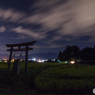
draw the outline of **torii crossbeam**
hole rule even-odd
[[[13,51],[25,51],[26,52],[25,59],[25,72],[27,72],[28,68],[27,69],[28,59],[28,50],[34,50],[32,49],[34,48],[30,47],[27,46],[34,45],[35,42],[36,44],[36,41],[32,41],[32,42],[21,43],[17,44],[6,44],[7,47],[9,47],[11,48],[6,50],[11,52],[10,53],[8,65],[8,72],[10,70],[10,66],[11,62],[12,54]],[[21,46],[25,46],[25,48],[21,48]],[[14,49],[14,47],[19,47],[16,49]]]

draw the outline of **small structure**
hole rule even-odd
[[[14,52],[19,51],[25,51],[26,52],[25,59],[25,72],[27,72],[28,67],[27,69],[28,59],[28,50],[33,50],[33,48],[28,46],[33,45],[35,45],[33,44],[37,42],[36,41],[32,41],[32,42],[21,43],[17,44],[6,44],[7,47],[9,47],[11,48],[6,50],[11,52],[10,53],[8,65],[8,70],[9,72],[10,68],[11,61],[12,55],[13,50]],[[25,46],[25,48],[21,48],[21,46]],[[19,47],[15,49],[14,47]]]
[[[20,73],[20,59],[18,59],[14,61],[13,68],[13,73],[18,74]]]

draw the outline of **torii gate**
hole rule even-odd
[[[9,47],[11,48],[6,50],[11,52],[10,53],[8,65],[8,72],[10,70],[10,66],[11,62],[12,54],[13,51],[25,51],[26,52],[25,59],[25,72],[27,72],[27,68],[28,60],[28,50],[33,50],[33,48],[32,47],[28,47],[28,46],[33,45],[35,45],[33,44],[37,42],[36,41],[32,41],[32,42],[21,43],[17,44],[6,44],[7,47]],[[22,46],[27,46],[25,48],[19,48]],[[16,49],[14,49],[14,47],[19,47]]]

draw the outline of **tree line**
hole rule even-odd
[[[71,46],[67,45],[64,51],[63,52],[61,51],[59,52],[58,59],[61,61],[71,61],[72,60],[76,62],[81,61],[95,61],[95,46],[93,47],[87,47],[87,46],[81,50],[78,46],[75,45]]]

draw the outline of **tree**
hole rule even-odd
[[[76,59],[80,59],[80,57],[81,51],[78,46],[74,45],[75,46],[71,46],[71,51],[72,49],[71,56],[74,60],[75,58],[75,62],[78,60]]]
[[[68,44],[65,51],[63,51],[63,55],[65,59],[66,61],[66,59],[69,60],[73,60],[77,61],[77,59],[79,59],[80,54],[80,50],[78,46],[74,45],[75,46],[68,46]]]
[[[71,46],[67,45],[65,50],[63,52],[63,59],[64,61],[68,60],[69,62],[71,55]]]
[[[63,61],[63,54],[60,50],[58,57],[59,60],[62,61]]]
[[[75,46],[71,46],[67,45],[65,50],[62,52],[64,53],[60,52],[59,51],[59,56],[58,56],[61,61],[64,61],[62,60],[67,61],[73,60],[77,61],[77,59],[80,59],[80,53],[81,51],[78,46],[74,45]]]
[[[83,49],[81,55],[81,59],[84,61],[88,61],[95,60],[95,46],[94,48],[90,47],[87,47]]]

